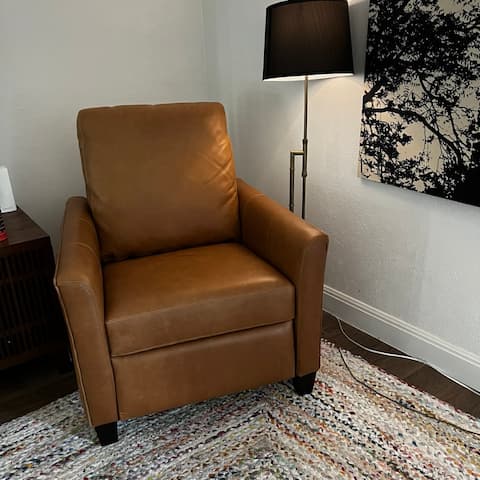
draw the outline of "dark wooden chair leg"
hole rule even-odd
[[[296,393],[302,396],[304,395],[311,394],[313,390],[316,374],[316,372],[314,372],[301,377],[293,377],[293,385]]]
[[[106,446],[114,443],[118,441],[118,436],[117,421],[112,423],[106,424],[95,427],[96,432],[101,446]]]

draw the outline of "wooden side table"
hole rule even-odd
[[[8,240],[0,242],[0,370],[14,366],[47,354],[57,354],[60,361],[59,368],[64,368],[68,358],[68,341],[60,307],[53,284],[55,264],[50,238],[26,213],[19,209],[15,212],[2,214],[8,234]]]

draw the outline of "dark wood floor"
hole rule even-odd
[[[33,411],[77,389],[74,372],[60,373],[55,358],[44,358],[23,365],[0,371],[0,424]]]
[[[0,424],[34,410],[76,389],[76,384],[73,372],[60,374],[53,359],[44,359],[4,371],[0,371]],[[404,380],[414,386],[428,392],[458,408],[480,418],[480,396],[474,394],[442,376],[428,367],[405,360],[388,358],[366,352],[352,344],[342,335],[334,318],[325,314],[323,332],[324,338],[353,353],[361,356],[372,363]],[[346,332],[357,341],[369,347],[390,352],[399,352],[376,339],[361,332],[350,326],[345,326]]]

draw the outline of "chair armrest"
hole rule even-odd
[[[93,426],[114,422],[118,419],[115,385],[104,320],[103,278],[97,234],[86,199],[82,197],[73,197],[67,201],[64,219],[60,250],[55,274],[54,283],[60,300],[67,325],[78,384],[88,419]]]
[[[305,222],[288,210],[253,188],[238,178],[238,189],[243,243],[254,252],[282,272],[295,285],[296,297],[295,339],[296,345],[296,376],[302,376],[317,371],[319,367],[324,274],[328,245],[328,235]]]

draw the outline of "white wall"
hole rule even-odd
[[[310,161],[308,201],[308,220],[329,233],[331,240],[327,271],[327,307],[364,330],[408,352],[423,356],[473,385],[480,386],[480,209],[363,180],[357,176],[364,62],[368,17],[368,0],[350,0],[350,10],[356,72],[356,77],[311,82]],[[226,103],[239,175],[287,206],[288,192],[288,151],[301,147],[303,112],[301,83],[262,83],[265,6],[275,2],[268,0],[204,0],[207,35],[208,64],[216,73],[215,85],[218,97]]]
[[[203,33],[203,16],[201,0],[80,0],[0,0],[0,162],[9,168],[17,203],[51,234],[56,244],[65,199],[71,195],[84,193],[75,129],[76,112],[81,108],[98,105],[196,100],[204,100],[208,96]]]

